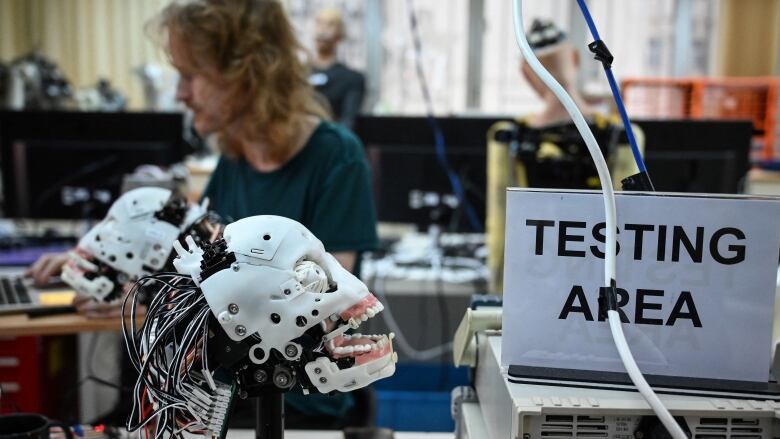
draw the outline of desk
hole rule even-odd
[[[121,318],[90,319],[78,314],[73,313],[34,318],[30,318],[25,314],[16,314],[0,316],[0,336],[6,337],[21,336],[64,335],[85,332],[108,331],[117,331],[121,329]],[[140,325],[143,321],[144,316],[139,316],[136,321]]]

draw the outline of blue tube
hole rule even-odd
[[[438,163],[443,169],[447,175],[451,186],[459,202],[463,207],[470,225],[475,232],[482,233],[483,229],[482,225],[473,207],[466,197],[462,185],[458,176],[450,166],[447,159],[445,138],[440,126],[431,113],[427,115],[428,122],[433,132],[434,136],[436,154]]]
[[[621,96],[620,90],[615,79],[611,67],[604,63],[605,72],[614,99],[630,144],[635,162],[640,173],[646,173],[647,170],[636,142],[635,136]],[[588,8],[585,0],[576,0],[579,6],[592,36],[597,41],[601,40],[600,36]]]
[[[592,35],[595,40],[599,40],[601,39],[597,29],[590,13],[585,0],[577,0],[579,6],[583,14],[585,20],[589,28]]]
[[[466,218],[474,231],[478,233],[482,233],[484,229],[473,207],[466,197],[466,195],[459,177],[450,166],[447,159],[446,144],[444,134],[433,114],[433,104],[427,84],[421,62],[422,58],[422,45],[419,36],[417,24],[417,20],[412,0],[407,0],[409,15],[412,34],[413,44],[415,51],[415,61],[417,77],[420,83],[421,90],[426,106],[426,113],[428,122],[434,135],[435,149],[438,162],[446,174],[452,189],[459,202],[459,207],[462,206],[466,214]]]

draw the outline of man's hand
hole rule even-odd
[[[26,271],[24,275],[33,279],[33,282],[36,287],[43,287],[47,285],[51,277],[58,275],[61,273],[62,266],[67,262],[68,258],[67,252],[61,253],[48,253],[44,254],[34,263]]]

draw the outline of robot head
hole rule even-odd
[[[296,221],[276,216],[255,216],[227,225],[222,239],[199,245],[191,238],[186,239],[188,249],[176,242],[174,246],[179,256],[172,262],[182,277],[167,273],[145,278],[140,283],[156,283],[160,288],[148,308],[145,323],[133,334],[125,333],[132,359],[142,374],[136,387],[136,401],[146,398],[146,405],[175,400],[183,403],[164,416],[177,421],[174,425],[193,425],[191,432],[208,432],[217,436],[224,425],[225,408],[235,393],[244,397],[269,392],[284,392],[300,384],[304,393],[355,390],[394,373],[397,359],[392,346],[393,335],[346,334],[384,309],[361,281],[345,270],[310,231]],[[138,416],[127,426],[142,425],[149,419]],[[202,401],[201,410],[189,407],[192,400]],[[146,413],[140,403],[134,413]]]
[[[205,205],[190,205],[184,198],[174,195],[167,189],[145,187],[129,191],[118,198],[110,208],[106,217],[81,238],[76,248],[69,253],[70,259],[63,268],[62,279],[80,293],[101,300],[109,300],[118,297],[124,283],[136,280],[142,276],[168,269],[173,270],[171,263],[173,242],[190,235],[198,241],[212,239],[218,235],[220,219],[213,214],[207,213]]]
[[[175,243],[179,257],[173,261],[179,272],[189,274],[199,285],[212,313],[226,337],[223,341],[241,346],[239,350],[246,350],[247,365],[261,366],[271,363],[299,362],[306,374],[301,383],[306,390],[313,388],[322,393],[355,390],[394,373],[396,356],[392,348],[392,335],[345,334],[384,310],[383,306],[361,281],[342,267],[334,257],[325,251],[322,243],[304,226],[290,219],[276,216],[255,216],[232,223],[225,228],[223,239],[203,248],[184,249]],[[230,359],[221,362],[232,366]]]

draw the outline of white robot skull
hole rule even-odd
[[[69,253],[69,259],[63,268],[62,279],[80,293],[98,300],[110,300],[118,296],[123,284],[149,274],[158,272],[166,268],[173,269],[170,265],[173,242],[183,237],[191,235],[200,240],[214,238],[220,229],[218,218],[207,212],[206,205],[189,204],[183,197],[173,195],[169,189],[146,187],[129,191],[118,198],[110,208],[106,217],[81,238],[76,248]]]
[[[245,347],[248,360],[243,364],[264,368],[273,374],[269,363],[289,363],[305,370],[306,378],[300,380],[305,392],[314,386],[321,393],[355,390],[394,373],[397,357],[392,348],[392,335],[366,335],[345,333],[382,311],[383,307],[360,280],[343,268],[333,256],[325,251],[322,243],[304,226],[287,218],[275,216],[255,216],[232,223],[225,228],[223,240],[201,248],[188,238],[188,250],[175,243],[179,257],[174,260],[174,265],[180,273],[190,275],[202,291],[211,311],[230,342],[225,339],[226,345],[239,344]],[[291,382],[288,377],[281,382]]]

